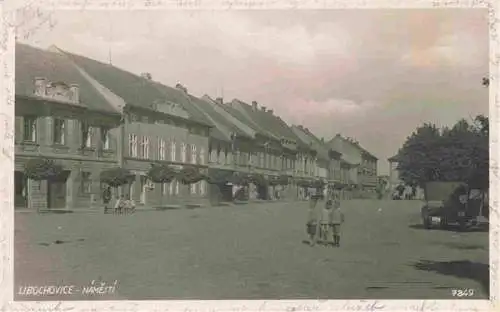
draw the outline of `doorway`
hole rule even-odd
[[[14,184],[15,188],[14,201],[14,206],[16,209],[21,208],[27,208],[28,188],[27,178],[25,176],[23,172],[19,171],[15,171],[14,174]]]
[[[72,171],[67,170],[63,170],[58,176],[54,177],[47,181],[47,208],[59,209],[66,208],[66,197],[67,179]]]

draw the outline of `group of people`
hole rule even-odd
[[[103,190],[104,214],[108,213],[112,208],[112,213],[117,214],[127,214],[135,212],[135,201],[129,198],[127,200],[123,194],[117,199],[113,208],[110,207],[110,203],[112,196],[110,187],[108,187]]]
[[[316,209],[320,196],[311,196],[306,227],[307,233],[309,236],[309,245],[314,246],[317,242],[327,246],[340,247],[341,230],[341,226],[344,221],[344,215],[340,208],[340,202],[338,195],[334,195],[330,192],[328,192],[324,206],[322,208],[320,214]]]

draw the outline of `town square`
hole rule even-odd
[[[16,214],[16,276],[14,294],[17,300],[114,300],[220,299],[224,300],[251,299],[393,299],[454,299],[452,290],[471,290],[475,293],[466,299],[484,299],[488,297],[488,232],[466,232],[422,229],[419,213],[418,201],[375,201],[351,200],[344,204],[346,220],[341,247],[337,249],[320,246],[312,247],[302,242],[307,239],[303,225],[307,208],[307,203],[293,203],[241,204],[237,206],[160,211],[139,211],[129,217],[84,213],[39,216],[27,213]],[[98,295],[24,296],[18,295],[19,287],[31,285],[74,285],[81,288],[90,284],[92,280],[110,282],[118,281],[115,294]]]
[[[490,136],[487,10],[381,10],[307,10],[210,12],[206,11],[121,11],[111,15],[103,11],[55,11],[35,31],[18,29],[15,51],[14,216],[14,299],[19,300],[165,300],[338,299],[489,299]]]

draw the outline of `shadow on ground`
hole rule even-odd
[[[436,242],[432,244],[439,245],[443,245],[449,248],[457,249],[462,250],[486,250],[489,248],[485,245],[471,244],[458,243],[450,242]]]
[[[467,260],[459,261],[448,261],[444,262],[425,260],[421,260],[412,264],[415,269],[419,270],[454,276],[460,278],[464,278],[471,279],[480,283],[483,290],[489,298],[489,265],[481,263],[473,262]]]
[[[419,230],[434,231],[438,231],[459,232],[488,232],[490,227],[486,226],[485,226],[469,228],[465,230],[459,230],[461,229],[457,226],[451,226],[451,225],[445,228],[442,228],[437,225],[434,226],[429,229],[427,229],[421,224],[412,224],[408,226],[412,229]]]

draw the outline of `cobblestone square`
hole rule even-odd
[[[23,286],[62,285],[87,286],[95,279],[109,283],[118,280],[117,291],[113,294],[88,296],[80,295],[57,297],[16,295],[16,300],[170,299],[308,299],[322,298],[448,299],[452,299],[452,289],[473,289],[473,299],[486,298],[488,281],[488,234],[483,232],[461,233],[450,231],[420,229],[419,201],[386,201],[354,200],[341,203],[346,219],[340,248],[318,246],[312,247],[302,243],[306,236],[304,223],[307,203],[277,203],[183,210],[139,212],[128,216],[93,214],[38,215],[31,213],[17,213],[15,221],[15,293]]]

